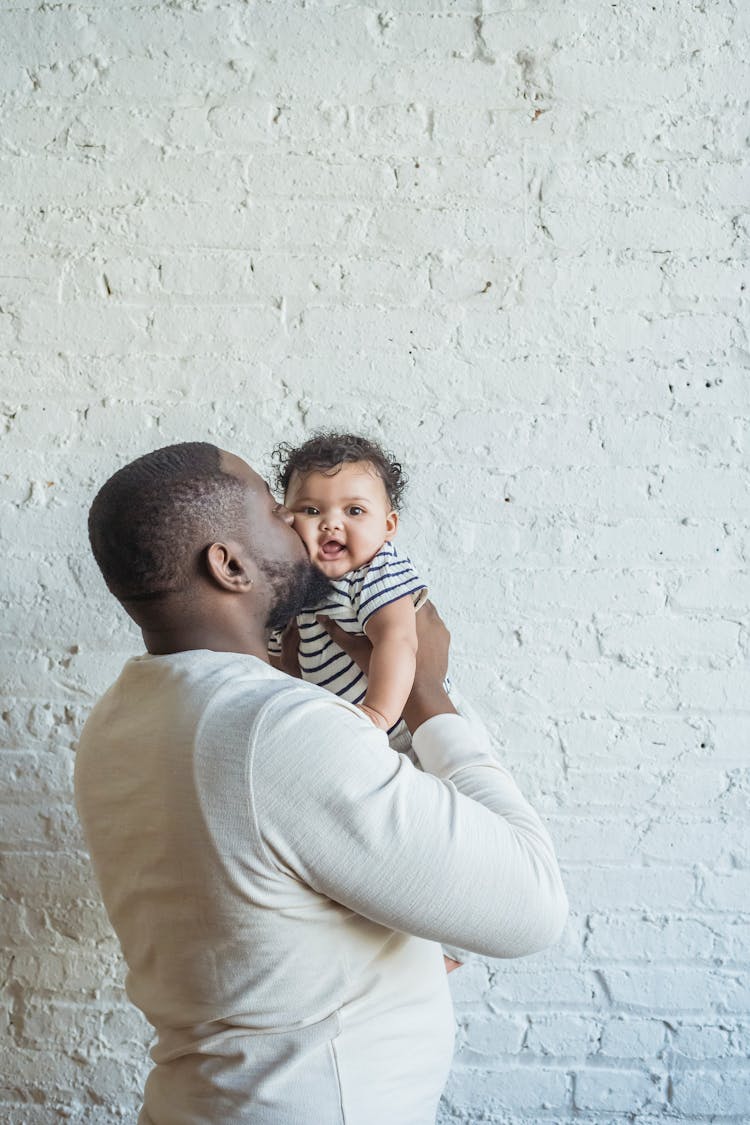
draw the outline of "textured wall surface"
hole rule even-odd
[[[565,868],[573,912],[564,942],[542,957],[468,967],[453,976],[460,1038],[440,1123],[750,1121],[750,910],[748,624],[750,366],[747,334],[749,7],[743,0],[487,0],[390,0],[387,10],[354,2],[81,0],[42,5],[6,0],[0,5],[0,520],[3,560],[0,857],[0,1120],[8,1125],[135,1121],[149,1029],[125,1001],[118,952],[92,882],[70,795],[76,735],[90,705],[140,640],[104,589],[86,550],[84,516],[95,487],[128,458],[172,440],[212,439],[266,468],[271,445],[331,422],[372,432],[401,455],[412,476],[401,540],[422,566],[455,637],[455,679],[484,711],[504,758],[551,825]]]

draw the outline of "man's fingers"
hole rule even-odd
[[[299,631],[294,619],[281,634],[281,669],[290,675],[300,679],[300,674],[298,658],[299,638]]]
[[[433,603],[427,600],[417,614],[417,637],[418,641],[417,662],[417,674],[425,673],[434,679],[442,681],[447,673],[448,656],[450,641],[450,634]]]
[[[431,600],[426,600],[417,614],[417,633],[423,635],[433,637],[440,635],[442,640],[443,636],[448,644],[450,640],[450,634],[435,606]]]

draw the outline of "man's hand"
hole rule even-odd
[[[416,614],[418,647],[418,662],[416,679],[420,678],[423,682],[432,681],[442,684],[447,676],[450,634],[433,603],[428,599]]]
[[[296,678],[301,678],[298,655],[299,645],[299,631],[294,618],[281,635],[281,653],[274,663],[274,667]]]
[[[433,604],[427,600],[416,614],[417,639],[418,643],[414,684],[402,714],[412,734],[426,719],[441,713],[455,713],[455,709],[443,687],[447,672],[450,635]],[[338,646],[345,651],[360,668],[367,674],[372,647],[365,636],[348,633],[332,620],[322,616],[318,619]]]
[[[450,635],[432,602],[427,600],[416,614],[416,623],[418,647],[417,652],[418,671],[425,678],[433,678],[442,683],[447,673]],[[332,619],[320,614],[317,619],[335,642],[367,674],[372,646],[365,635],[345,631]]]
[[[432,603],[428,600],[416,614],[418,645],[415,680],[403,713],[403,717],[412,735],[427,719],[439,714],[455,714],[456,710],[444,688],[444,682],[447,674],[450,634]]]

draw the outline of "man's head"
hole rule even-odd
[[[110,591],[122,602],[147,601],[185,590],[202,570],[201,548],[236,531],[242,519],[244,489],[239,479],[222,468],[220,449],[211,444],[194,442],[164,447],[147,454],[120,469],[104,484],[92,503],[89,515],[89,534],[92,550]]]
[[[231,612],[274,628],[286,623],[324,580],[311,566],[291,526],[292,516],[272,498],[267,485],[244,461],[207,443],[183,443],[156,450],[123,467],[108,480],[96,496],[89,514],[89,532],[92,549],[109,589],[145,630],[157,614],[170,630],[173,605],[176,630],[187,605],[194,617],[204,602],[215,610],[217,593],[253,594],[232,604]]]

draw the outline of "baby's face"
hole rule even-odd
[[[331,579],[336,579],[368,562],[396,532],[399,517],[392,509],[382,480],[369,462],[343,463],[331,470],[292,474],[284,503],[294,516],[294,527],[306,546],[311,560]]]

